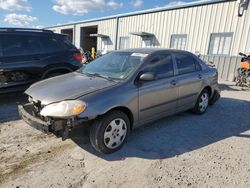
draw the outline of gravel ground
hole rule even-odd
[[[86,188],[91,187],[164,187],[250,187],[250,95],[250,91],[245,91],[240,88],[233,86],[233,83],[221,83],[222,97],[218,103],[208,109],[207,113],[201,116],[194,115],[189,112],[166,118],[147,126],[137,129],[131,134],[126,145],[119,151],[110,155],[100,155],[92,149],[88,140],[81,128],[75,130],[70,139],[63,141],[53,135],[46,135],[30,127],[18,118],[16,107],[16,101],[22,101],[23,97],[19,94],[4,96],[0,96],[0,187],[34,188],[63,187],[77,188],[82,187]]]

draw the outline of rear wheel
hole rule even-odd
[[[118,150],[123,146],[130,131],[130,122],[128,116],[124,113],[120,111],[112,111],[100,119],[97,120],[91,125],[90,130],[90,141],[92,145],[98,152],[105,153],[110,153],[114,152]]]
[[[196,103],[195,107],[193,108],[193,112],[197,114],[201,114],[205,113],[207,109],[209,104],[209,100],[210,96],[208,91],[205,89],[204,89],[199,96]]]

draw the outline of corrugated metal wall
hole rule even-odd
[[[129,48],[142,47],[142,41],[141,37],[131,35],[130,32],[147,32],[155,34],[155,39],[153,47],[170,48],[171,34],[187,34],[188,38],[186,50],[193,52],[199,51],[202,54],[207,55],[208,51],[211,33],[216,33],[233,32],[233,38],[230,53],[231,56],[237,56],[239,51],[247,52],[250,51],[250,7],[242,17],[238,17],[238,4],[240,0],[230,0],[230,1],[191,7],[169,10],[159,12],[135,15],[123,17],[119,18],[118,46],[119,48],[119,38],[125,36],[129,37]],[[110,42],[107,50],[114,50],[116,41],[116,18],[111,19],[82,23],[71,25],[54,27],[49,28],[59,33],[63,29],[75,27],[75,45],[80,48],[80,28],[94,25],[98,25],[98,33],[110,36]],[[100,51],[101,43],[100,38],[98,41],[98,48]]]
[[[110,38],[108,45],[108,51],[111,51],[115,49],[115,44],[116,30],[115,32],[116,26],[116,19],[109,19],[107,20],[98,21],[94,22],[91,22],[79,24],[72,24],[65,26],[60,26],[51,28],[47,28],[50,29],[57,33],[61,33],[61,29],[62,30],[71,28],[76,31],[73,32],[75,36],[73,36],[75,46],[79,48],[80,47],[81,39],[81,28],[84,27],[97,26],[98,28],[98,33],[101,34],[108,35]],[[101,40],[102,39],[98,38],[97,47],[99,49],[101,49]]]
[[[74,29],[74,25],[73,24],[71,25],[60,27],[55,28],[56,31],[54,32],[61,33],[61,30],[68,29]]]
[[[204,55],[200,57],[206,62],[209,63],[210,61],[213,62],[218,71],[219,76],[219,80],[235,81],[234,80],[234,79],[236,75],[237,69],[238,69],[240,65],[241,59],[239,56],[214,56]]]
[[[79,24],[76,25],[76,38],[75,45],[78,47],[80,47],[80,32],[82,27],[94,26],[98,26],[98,33],[101,34],[107,35],[111,38],[108,39],[110,39],[108,43],[108,51],[111,51],[115,49],[115,44],[116,30],[115,32],[116,24],[116,19],[109,19],[107,20],[100,21],[96,22],[92,22]],[[98,40],[97,49],[100,50],[101,48],[101,38],[98,38]]]
[[[199,51],[202,54],[206,55],[208,52],[210,37],[211,33],[216,33],[233,32],[233,39],[229,56],[236,56],[239,51],[250,51],[250,41],[249,37],[250,27],[250,11],[248,10],[242,17],[238,17],[238,5],[239,1],[230,1],[226,2],[206,5],[167,11],[147,14],[126,17],[120,18],[119,27],[119,36],[130,36],[129,48],[141,47],[142,41],[140,37],[130,35],[130,32],[139,32],[143,31],[145,32],[154,33],[156,37],[156,41],[153,47],[160,47],[169,48],[171,36],[173,34],[187,34],[188,38],[186,50],[193,52]]]

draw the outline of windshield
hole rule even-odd
[[[110,53],[105,55],[97,59],[86,65],[80,69],[80,72],[93,75],[105,77],[113,79],[117,79],[122,80],[127,78],[138,66],[148,54],[139,53],[127,52],[112,52]]]

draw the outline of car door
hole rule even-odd
[[[3,62],[3,58],[1,57],[3,57],[2,50],[2,40],[0,40],[0,89],[4,84],[5,79],[4,81],[3,71],[3,67],[2,66]],[[0,33],[0,37],[1,39],[1,35]]]
[[[155,73],[156,79],[152,81],[143,81],[140,85],[138,89],[139,96],[139,119],[141,123],[149,121],[171,113],[174,113],[176,110],[178,94],[177,86],[176,86],[174,74],[173,58],[170,53],[161,53],[151,59],[142,70],[142,73],[151,72]]]
[[[175,61],[177,69],[177,75],[176,80],[178,88],[178,96],[179,96],[177,104],[177,110],[180,111],[186,110],[192,108],[195,104],[200,91],[201,91],[202,83],[202,70],[200,65],[197,61],[193,56],[193,55],[188,53],[182,52],[177,52],[179,53],[175,53]]]
[[[43,64],[44,68],[44,74],[43,76],[45,77],[50,74],[51,71],[55,71],[53,72],[59,71],[59,75],[60,74],[60,70],[65,70],[66,72],[70,72],[79,68],[80,65],[79,60],[75,60],[74,54],[75,55],[76,53],[80,54],[79,53],[74,47],[67,48],[66,44],[64,44],[62,40],[63,40],[64,36],[46,35],[39,37],[43,50],[44,48],[44,52],[42,55]]]
[[[0,57],[1,67],[1,74],[5,83],[1,87],[6,87],[14,85],[21,85],[25,84],[30,83],[35,80],[36,74],[33,70],[37,63],[40,59],[40,45],[37,39],[31,35],[21,34],[3,34],[1,36],[2,56]]]

